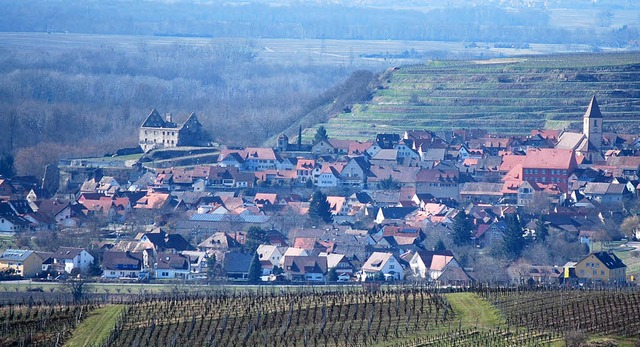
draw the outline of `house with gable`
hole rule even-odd
[[[189,258],[183,254],[162,252],[164,253],[158,253],[155,258],[154,270],[155,277],[161,279],[187,279],[191,272],[190,265],[191,263]]]
[[[418,209],[415,207],[380,207],[377,213],[375,218],[375,222],[379,224],[398,222],[403,221],[408,215],[416,211]]]
[[[336,187],[340,185],[341,179],[340,171],[335,165],[326,164],[321,167],[319,174],[318,173],[315,184],[319,187]]]
[[[316,166],[315,160],[311,159],[298,158],[295,170],[296,170],[297,178],[298,182],[305,183],[309,180],[313,180],[313,173]]]
[[[0,197],[11,197],[16,191],[15,187],[12,184],[10,180],[4,178],[0,178]]]
[[[37,212],[44,214],[53,218],[57,223],[61,223],[68,219],[72,217],[72,212],[71,201],[66,201],[58,199],[47,199],[36,202]]]
[[[334,269],[337,274],[338,274],[339,280],[349,280],[355,272],[355,267],[346,255],[342,254],[332,253],[320,253],[319,256],[327,258],[327,266],[329,270]]]
[[[620,285],[626,283],[626,264],[612,252],[594,252],[583,258],[575,264],[575,275],[581,280],[590,283],[598,283],[614,285]]]
[[[324,282],[328,272],[327,257],[319,256],[284,256],[284,273],[286,278],[293,281]]]
[[[42,269],[42,265],[43,259],[35,252],[31,250],[7,249],[0,256],[0,271],[14,270],[15,274],[27,278],[35,277]]]
[[[326,140],[321,140],[313,144],[311,151],[313,154],[317,155],[332,154],[336,152],[335,148],[333,146],[329,140],[328,139]]]
[[[10,235],[17,233],[26,231],[30,229],[32,223],[27,219],[20,215],[14,210],[9,202],[5,201],[0,201],[0,232],[9,234]]]
[[[370,165],[366,158],[362,156],[357,156],[355,157],[351,157],[347,163],[342,169],[340,173],[341,183],[342,186],[359,187],[364,187],[367,183],[367,179],[370,175]]]
[[[148,273],[150,269],[149,258],[147,253],[143,252],[115,251],[106,251],[103,255],[102,266],[103,272],[102,277],[111,279],[124,278],[130,278],[135,279],[140,278],[142,273]]]
[[[209,254],[213,254],[215,253],[217,257],[224,253],[231,252],[236,252],[240,250],[242,246],[235,238],[228,234],[224,232],[217,232],[212,235],[203,241],[198,245],[198,250],[206,252]]]
[[[600,182],[587,182],[582,191],[585,197],[591,200],[604,204],[621,204],[626,196],[630,196],[627,190],[625,184],[608,183]]]
[[[373,252],[362,266],[361,270],[357,274],[360,281],[368,281],[375,280],[382,277],[385,281],[393,281],[402,279],[403,270],[402,266],[396,257],[392,253],[380,252]]]
[[[58,268],[62,271],[69,273],[71,273],[75,268],[82,272],[86,272],[94,261],[94,257],[84,248],[67,247],[61,247],[53,255],[54,263],[54,267]]]
[[[347,202],[347,198],[340,196],[327,196],[327,200],[329,203],[332,215],[337,216],[343,216],[349,214],[350,208]]]
[[[181,234],[169,234],[157,227],[157,229],[149,233],[142,233],[136,236],[137,243],[147,243],[152,245],[156,253],[178,253],[184,251],[193,251],[197,249],[189,243]]]
[[[414,274],[414,276],[436,282],[441,285],[469,286],[473,280],[460,265],[451,251],[434,251],[418,250],[413,256],[409,262],[411,268]]]
[[[272,245],[259,245],[256,251],[258,255],[260,262],[263,263],[263,269],[267,268],[270,270],[265,273],[263,271],[263,275],[267,275],[271,274],[275,266],[280,266],[283,255],[279,247]],[[262,262],[267,262],[270,264],[265,264]]]

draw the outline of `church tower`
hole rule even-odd
[[[589,148],[589,150],[599,150],[602,145],[602,136],[603,118],[598,105],[595,95],[594,95],[583,117],[583,133],[589,141],[589,147],[593,146],[596,148]]]

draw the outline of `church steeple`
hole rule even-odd
[[[602,129],[603,117],[600,111],[595,95],[594,95],[583,117],[583,133],[587,138],[591,145],[595,146],[594,150],[600,149],[602,142]]]

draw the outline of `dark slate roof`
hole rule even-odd
[[[603,117],[600,111],[595,95],[594,95],[591,100],[589,105],[588,108],[585,113],[584,118],[603,118]]]
[[[170,249],[174,249],[179,252],[187,250],[196,250],[196,248],[189,243],[182,235],[178,234],[168,234],[163,231],[159,232],[153,233],[146,233],[144,234],[155,247],[159,250]]]
[[[327,273],[327,257],[315,256],[286,256],[284,264],[285,271],[291,274],[296,275],[302,275],[308,273],[320,273],[324,274]]]
[[[158,253],[157,258],[157,262],[156,269],[160,270],[164,269],[189,270],[189,259],[185,256],[181,254],[165,253]]]
[[[177,128],[177,124],[170,122],[166,122],[155,109],[153,109],[146,119],[142,126],[142,127],[153,128]]]
[[[79,255],[84,250],[83,248],[65,247],[61,247],[56,253],[55,251],[54,257],[58,259],[72,259]]]
[[[225,254],[224,259],[224,269],[226,273],[248,273],[251,263],[253,255],[241,253],[232,252]]]
[[[408,215],[417,210],[417,208],[415,207],[388,207],[384,208],[381,208],[385,219],[403,219]]]
[[[142,253],[108,251],[103,253],[103,270],[142,270],[143,257]]]
[[[38,212],[46,214],[54,217],[65,209],[69,206],[69,202],[56,199],[48,199],[46,200],[42,200],[36,204],[38,204]]]
[[[9,200],[9,202],[8,202],[19,215],[24,215],[35,212],[31,209],[31,208],[27,200]]]
[[[596,252],[592,254],[597,258],[609,269],[614,269],[618,268],[627,267],[626,266],[622,261],[621,259],[617,257],[614,253],[604,252]]]
[[[389,134],[377,134],[376,137],[376,142],[381,149],[392,149],[400,140],[400,134],[391,133]]]

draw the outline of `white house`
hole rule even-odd
[[[65,273],[71,273],[75,269],[79,269],[82,273],[88,270],[95,258],[83,248],[61,247],[54,255],[54,264],[64,269]]]
[[[446,250],[444,251],[419,251],[415,253],[409,262],[409,264],[415,277],[426,279],[437,283],[441,285],[469,285],[474,281],[464,270],[455,258],[451,251]]]
[[[188,258],[190,263],[190,268],[191,278],[206,278],[206,274],[208,269],[208,259],[209,257],[207,253],[203,251],[184,251],[180,253]]]
[[[340,182],[340,175],[336,168],[332,166],[328,165],[324,167],[323,166],[322,170],[317,177],[316,185],[319,187],[337,187]]]
[[[181,254],[167,253],[158,253],[157,255],[155,267],[155,277],[161,279],[187,279],[190,273],[190,259]]]
[[[280,266],[283,255],[279,248],[277,246],[269,245],[259,245],[256,251],[258,255],[260,261],[268,261],[274,266]]]
[[[359,274],[359,280],[362,281],[376,279],[381,273],[385,281],[401,280],[403,270],[402,266],[392,253],[380,252],[373,252],[371,255],[363,265]]]

